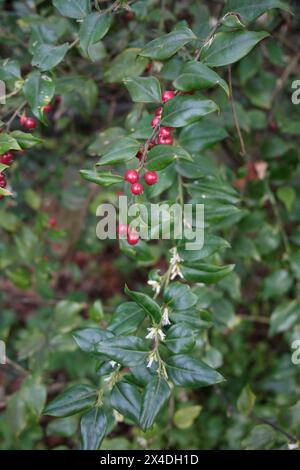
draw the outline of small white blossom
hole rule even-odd
[[[155,339],[157,342],[160,338],[163,342],[165,338],[165,335],[161,329],[157,327],[153,327],[151,328],[147,328],[148,333],[145,338],[148,339]]]
[[[169,318],[169,311],[167,307],[166,306],[163,310],[162,321],[162,325],[164,326],[169,325],[171,324]]]
[[[110,363],[111,367],[115,368],[117,364],[117,362],[113,361],[112,359],[110,362],[109,360],[109,365]]]
[[[161,287],[160,283],[156,280],[148,280],[147,284],[151,286],[157,296],[160,293]]]
[[[147,328],[148,333],[149,332],[146,336],[145,338],[147,339],[151,339],[155,338],[156,334],[156,329],[154,328]]]
[[[152,365],[154,361],[158,361],[157,360],[156,352],[155,351],[151,351],[148,357],[148,359],[147,368],[151,368]]]
[[[172,250],[170,250],[172,255],[170,261],[171,272],[170,279],[173,280],[178,276],[179,277],[183,279],[183,275],[180,268],[180,264],[183,260],[179,255],[175,246]]]

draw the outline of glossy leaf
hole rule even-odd
[[[228,65],[236,62],[249,53],[257,43],[268,36],[268,33],[264,32],[244,31],[236,31],[234,32],[220,32],[215,35],[209,43],[204,46],[201,56],[202,61],[209,66],[215,67]]]
[[[109,145],[105,150],[105,152],[97,164],[99,166],[116,164],[123,163],[129,161],[134,158],[138,151],[140,143],[134,139],[130,137],[123,137],[122,139]]]
[[[87,170],[80,170],[80,174],[82,177],[84,179],[91,182],[104,187],[110,186],[114,184],[120,183],[124,181],[124,178],[121,176],[110,172]]]
[[[193,294],[189,286],[182,284],[178,282],[174,282],[168,285],[164,291],[163,301],[165,305],[170,309],[176,311],[181,310],[185,310],[191,307],[196,304],[197,300],[197,295]]]
[[[153,170],[158,171],[163,169],[170,165],[173,161],[182,160],[191,160],[192,158],[186,150],[179,146],[167,145],[156,145],[148,152],[147,159],[147,169],[153,171]]]
[[[165,379],[157,374],[147,385],[143,393],[141,411],[139,422],[143,430],[150,428],[153,424],[156,417],[162,408],[169,398],[170,394],[170,388]]]
[[[74,339],[78,345],[83,351],[92,353],[97,351],[97,346],[100,341],[105,340],[114,336],[112,333],[107,330],[102,329],[98,328],[88,328],[79,330],[72,335]]]
[[[50,103],[54,95],[55,89],[55,85],[53,79],[49,76],[45,74],[41,74],[39,71],[35,71],[28,76],[25,81],[23,88],[23,92],[26,99],[30,106],[33,113],[36,117],[42,121],[44,121],[44,117],[43,106],[44,106]]]
[[[215,72],[203,63],[194,61],[191,61],[186,63],[182,69],[180,74],[173,83],[175,89],[188,92],[191,91],[204,89],[219,85],[225,92],[229,97],[229,88],[225,80],[224,80]]]
[[[142,56],[157,60],[163,60],[167,59],[171,57],[179,50],[185,45],[195,39],[197,38],[192,31],[188,28],[184,27],[171,32],[165,35],[159,37],[151,41],[138,53]]]
[[[72,18],[79,19],[84,18],[90,11],[90,0],[52,0],[54,7],[64,16]]]
[[[197,388],[216,384],[221,382],[224,380],[222,375],[201,361],[184,354],[171,356],[167,361],[167,371],[170,379],[175,385],[184,387]]]
[[[118,336],[99,342],[96,347],[98,353],[100,353],[115,361],[129,367],[133,367],[145,363],[149,350],[147,342],[137,337],[133,336]]]
[[[42,44],[37,47],[34,52],[32,61],[32,65],[38,67],[42,71],[46,71],[50,70],[59,64],[63,59],[69,48],[69,44],[66,43],[59,46],[55,46],[47,44]]]
[[[154,77],[129,77],[124,79],[124,83],[130,93],[131,97],[134,102],[155,103],[161,103],[161,90],[159,81]]]
[[[282,9],[286,11],[291,11],[287,3],[283,1],[277,0],[252,0],[250,4],[248,0],[228,0],[226,4],[224,9],[224,13],[230,12],[234,12],[239,14],[243,22],[250,23],[258,17],[267,11],[274,8],[278,8]]]
[[[83,450],[98,450],[102,441],[105,436],[107,427],[107,418],[104,409],[99,407],[95,407],[88,411],[81,417],[80,428],[82,440],[82,446]]]
[[[137,387],[131,384],[124,381],[119,381],[121,382],[117,382],[112,391],[111,398],[111,403],[112,407],[127,418],[138,424],[141,407],[141,395]]]
[[[209,100],[199,96],[182,95],[178,95],[167,102],[164,106],[161,121],[162,126],[177,127],[183,127],[196,121],[202,117],[218,110],[217,104],[211,100]]]
[[[46,408],[44,412],[46,415],[62,417],[73,415],[86,409],[93,406],[96,402],[97,392],[94,388],[87,385],[75,385],[70,388],[61,394],[49,403]]]
[[[112,318],[111,323],[108,328],[112,332],[117,335],[121,335],[131,333],[135,331],[144,318],[145,314],[142,308],[137,305],[133,302],[126,302],[121,304],[120,304]]]
[[[147,295],[143,293],[132,291],[129,290],[127,286],[125,286],[125,294],[141,308],[154,322],[159,323],[159,322],[161,318],[161,311],[159,305],[151,298]]]
[[[218,282],[226,276],[233,270],[235,265],[217,266],[209,264],[203,263],[194,263],[196,262],[182,265],[182,272],[185,279],[189,282],[201,282],[209,284]]]
[[[93,60],[93,57],[91,57],[92,47],[102,39],[107,33],[111,25],[112,18],[110,13],[92,13],[85,17],[81,25],[79,33],[80,42],[80,46],[84,53]]]

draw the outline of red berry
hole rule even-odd
[[[141,194],[143,192],[143,188],[141,184],[139,183],[135,183],[131,185],[131,190],[132,194],[137,195]]]
[[[136,245],[138,243],[139,239],[139,234],[135,231],[129,231],[127,235],[127,242],[131,245]]]
[[[160,117],[157,116],[153,118],[151,122],[152,129],[153,128],[154,128],[158,125],[160,121]]]
[[[162,102],[165,103],[171,99],[175,96],[175,92],[170,90],[165,90],[167,91],[163,92],[162,97]]]
[[[10,165],[12,163],[13,159],[13,155],[9,152],[4,154],[0,157],[0,163],[7,165]]]
[[[46,113],[50,113],[52,110],[52,106],[50,103],[48,104],[43,107],[43,111]]]
[[[163,109],[164,108],[160,107],[158,108],[157,108],[155,112],[155,116],[161,117]]]
[[[25,127],[27,121],[27,117],[25,115],[21,115],[20,118],[20,124]]]
[[[170,137],[172,132],[172,129],[168,127],[160,127],[159,131],[158,136],[165,137]]]
[[[56,218],[52,217],[50,219],[49,217],[48,224],[51,228],[56,228],[57,226],[57,222]]]
[[[125,181],[132,184],[137,182],[139,179],[139,173],[135,170],[127,170],[124,176]]]
[[[137,157],[140,161],[142,159],[143,153],[142,151],[138,151],[136,155],[136,159]]]
[[[144,176],[144,181],[145,179],[146,184],[150,186],[156,184],[158,180],[158,176],[156,172],[154,171],[147,171]]]
[[[117,228],[117,232],[120,237],[125,238],[123,237],[127,236],[128,232],[128,226],[125,224],[118,224]]]
[[[125,18],[129,21],[131,21],[134,17],[134,15],[132,11],[126,11],[125,14]]]
[[[0,177],[0,188],[5,188],[7,186],[7,182],[5,177],[1,172]]]
[[[30,117],[28,118],[27,118],[24,124],[24,127],[29,130],[37,128],[36,127],[36,120],[34,118]]]
[[[171,136],[169,137],[158,136],[157,141],[158,144],[163,145],[172,145],[173,141],[172,137]]]

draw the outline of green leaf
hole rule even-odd
[[[99,42],[107,33],[111,25],[112,17],[110,13],[92,13],[86,16],[81,25],[79,33],[80,42],[80,46],[84,53],[93,60],[93,56],[91,58],[92,46]]]
[[[271,448],[275,441],[276,435],[274,429],[270,425],[264,424],[255,426],[251,431],[250,434],[243,443],[246,450],[267,450]]]
[[[187,429],[191,427],[196,419],[199,415],[202,410],[202,406],[198,405],[194,406],[186,406],[176,411],[174,415],[173,421],[175,425],[178,429]]]
[[[161,103],[161,89],[160,84],[157,78],[153,77],[127,77],[123,81],[129,92],[133,101],[135,102],[154,103]]]
[[[76,19],[81,19],[85,17],[89,13],[91,8],[90,4],[90,0],[52,0],[53,6],[64,16]]]
[[[167,372],[171,381],[178,386],[193,388],[197,388],[216,384],[222,382],[224,379],[221,374],[201,361],[184,354],[171,356],[167,361]]]
[[[292,328],[295,323],[300,320],[300,309],[299,304],[295,301],[286,301],[277,306],[273,312],[271,316],[269,332],[270,336],[287,331]]]
[[[192,31],[188,28],[184,27],[171,32],[165,35],[159,37],[151,41],[141,50],[140,55],[146,57],[157,60],[164,60],[169,58],[172,56],[185,45],[191,41],[196,39],[196,37]]]
[[[186,63],[182,69],[180,74],[173,83],[175,89],[188,92],[191,91],[204,89],[219,85],[225,92],[229,97],[229,88],[225,80],[224,80],[215,72],[203,63],[198,62],[194,61],[191,61]]]
[[[37,211],[40,207],[42,202],[41,198],[37,192],[29,188],[28,189],[24,191],[24,199],[29,207],[32,209]]]
[[[203,48],[201,56],[201,60],[209,66],[222,66],[231,64],[236,62],[249,53],[257,43],[268,36],[269,34],[265,32],[241,31],[237,31],[233,32],[218,32]]]
[[[247,384],[242,390],[242,391],[238,399],[237,404],[238,411],[244,415],[245,416],[249,416],[251,413],[254,407],[256,399],[256,397],[250,388]]]
[[[3,154],[10,150],[21,150],[21,148],[19,144],[15,138],[8,134],[1,133],[0,136],[0,154]]]
[[[46,71],[50,70],[59,64],[63,59],[69,48],[69,44],[66,43],[59,46],[55,46],[47,44],[42,44],[37,47],[34,52],[32,61],[32,65],[38,67],[42,71]]]
[[[286,209],[290,212],[297,197],[297,196],[296,192],[294,188],[290,186],[281,186],[277,191],[277,196],[280,201],[285,205]]]
[[[108,171],[107,172],[90,170],[80,170],[80,174],[82,178],[88,181],[92,182],[101,186],[107,187],[124,181],[124,178],[121,176]]]
[[[125,291],[124,289],[125,294],[141,308],[145,313],[147,315],[156,323],[159,323],[161,319],[161,310],[159,305],[151,298],[147,295],[139,292],[129,290],[127,286],[125,286]]]
[[[179,256],[184,259],[186,263],[197,261],[206,258],[223,249],[230,247],[230,244],[224,239],[220,237],[206,233],[205,232],[204,241],[204,245],[200,240],[198,249],[192,250],[185,250],[185,244],[188,240],[182,240],[179,245],[178,250]]]
[[[209,284],[218,282],[230,273],[234,269],[235,265],[217,266],[210,264],[194,262],[187,264],[181,266],[181,270],[184,277],[187,281],[193,283],[198,282],[205,283]]]
[[[18,80],[22,78],[21,75],[20,65],[18,61],[7,58],[8,59],[0,60],[0,80],[7,81],[14,80]]]
[[[127,418],[131,420],[137,424],[139,424],[139,419],[141,408],[141,396],[139,391],[137,387],[124,381],[118,381],[115,385],[112,391],[111,398],[111,406],[115,409],[121,414]]]
[[[0,188],[0,195],[6,197],[11,196],[12,194],[9,190],[2,188]],[[0,171],[1,173],[1,169],[0,167]]]
[[[25,97],[31,108],[33,113],[39,120],[44,121],[44,114],[42,108],[46,105],[50,103],[54,95],[55,87],[53,79],[49,76],[45,74],[41,74],[39,71],[35,71],[28,76],[25,81],[23,88],[23,92]]]
[[[92,353],[97,351],[97,347],[98,343],[104,340],[114,337],[112,333],[106,330],[99,328],[88,328],[77,331],[73,334],[73,338],[81,349],[86,352]]]
[[[106,165],[118,164],[127,162],[134,158],[138,151],[140,145],[138,141],[129,137],[124,137],[116,142],[114,142],[107,147],[106,146],[105,152],[97,164],[97,165],[101,166]]]
[[[199,96],[181,95],[176,95],[173,99],[168,101],[164,106],[160,125],[174,127],[183,127],[196,121],[202,117],[219,109],[216,103],[212,101]]]
[[[218,123],[204,120],[199,122],[196,122],[186,127],[181,131],[179,140],[181,145],[189,152],[197,152],[210,147],[219,142],[227,137],[227,131]]]
[[[80,428],[82,440],[82,446],[83,450],[98,450],[104,437],[105,437],[107,426],[107,418],[104,409],[99,407],[95,407],[88,411],[82,416],[80,424]]]
[[[221,204],[238,204],[240,200],[239,195],[235,189],[230,185],[223,181],[215,179],[203,179],[186,185],[191,195],[198,200],[206,204],[210,202],[218,202]]]
[[[229,12],[233,12],[238,13],[241,17],[243,22],[248,23],[252,22],[254,20],[270,9],[279,8],[289,12],[291,11],[287,3],[279,0],[252,0],[250,4],[248,0],[228,0],[224,8],[223,14]]]
[[[112,332],[117,335],[122,335],[132,333],[135,331],[144,318],[145,316],[143,309],[135,304],[134,302],[124,302],[119,305],[114,315],[113,315],[111,323],[108,328]]]
[[[121,53],[112,61],[110,62],[109,66],[105,72],[104,77],[105,81],[109,83],[118,83],[122,82],[124,78],[129,77],[138,76],[142,74],[149,61],[145,58],[138,55],[141,49],[137,48],[129,48],[131,49],[126,49]]]
[[[166,287],[164,291],[163,301],[166,306],[170,309],[176,311],[181,310],[185,310],[194,306],[197,302],[197,295],[193,294],[189,286],[185,285],[178,282],[173,282]]]
[[[43,413],[47,415],[54,416],[63,417],[72,415],[82,411],[95,405],[96,402],[97,392],[93,387],[85,385],[74,385],[63,393],[56,397],[53,401],[49,403]]]
[[[115,361],[129,367],[133,367],[145,363],[147,357],[149,353],[148,344],[140,338],[133,336],[128,336],[124,337],[118,336],[99,342],[96,347],[97,352],[102,354]]]
[[[143,430],[150,428],[153,424],[158,414],[164,405],[170,397],[170,388],[165,379],[157,374],[147,385],[143,393],[141,411],[139,422]]]
[[[27,149],[39,144],[40,144],[44,141],[42,139],[31,134],[26,132],[18,131],[20,130],[16,130],[10,133],[10,135],[15,139],[16,139],[21,149]]]
[[[147,169],[153,171],[158,171],[163,169],[170,165],[173,161],[178,160],[190,160],[192,158],[186,150],[179,146],[167,145],[156,145],[147,153]]]
[[[191,351],[195,344],[197,334],[197,330],[195,330],[195,326],[182,322],[179,323],[172,326],[168,329],[164,343],[170,351],[171,351],[175,354],[187,353]]]
[[[262,289],[262,295],[264,299],[276,298],[280,297],[288,291],[291,287],[293,283],[293,279],[291,275],[288,271],[284,269],[280,269],[272,272],[269,276],[264,279]]]

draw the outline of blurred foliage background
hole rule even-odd
[[[223,1],[146,0],[134,2],[116,13],[109,35],[92,50],[93,63],[74,45],[64,62],[58,65],[55,77],[56,99],[47,127],[39,124],[35,135],[42,137],[42,144],[16,154],[8,177],[13,196],[0,201],[0,257],[1,283],[0,337],[7,345],[7,365],[0,365],[0,448],[5,449],[79,449],[78,417],[71,417],[55,420],[41,415],[46,400],[54,397],[68,385],[80,381],[96,383],[95,364],[79,351],[71,336],[74,329],[96,323],[104,325],[124,298],[123,287],[127,279],[139,289],[145,286],[149,267],[159,267],[164,244],[149,244],[148,251],[135,258],[121,253],[117,242],[100,242],[95,235],[97,206],[102,202],[116,202],[117,191],[90,184],[80,178],[79,170],[94,163],[99,145],[109,138],[118,138],[118,126],[133,127],[136,108],[121,80],[127,75],[157,70],[167,82],[176,76],[177,59],[159,63],[137,62],[134,50],[164,31],[168,32],[179,22],[186,22],[200,38],[206,39],[223,8]],[[291,103],[292,82],[300,77],[299,2],[289,2],[293,15],[284,10],[268,10],[254,22],[253,29],[262,27],[272,35],[232,68],[232,77],[237,113],[248,156],[241,156],[230,104],[219,89],[212,94],[221,108],[219,125],[203,129],[203,142],[198,150],[202,157],[202,168],[220,172],[240,191],[243,213],[236,221],[221,227],[222,234],[232,245],[223,258],[236,265],[235,271],[212,288],[198,286],[201,307],[212,311],[215,326],[207,343],[203,342],[207,362],[220,369],[227,380],[223,386],[188,392],[179,392],[153,429],[144,433],[123,419],[103,443],[103,449],[279,449],[296,447],[300,435],[299,366],[291,362],[293,340],[300,339],[300,229],[299,160],[300,106]],[[50,1],[34,0],[1,2],[0,57],[0,78],[7,83],[10,93],[31,70],[32,55],[37,42],[73,40],[77,23],[60,15]],[[2,122],[21,105],[24,99],[16,93],[0,109]],[[117,127],[115,136],[105,134],[107,127]],[[166,182],[166,191],[173,191]],[[222,74],[228,79],[226,67]]]

